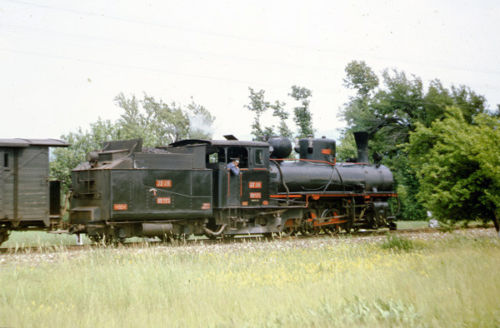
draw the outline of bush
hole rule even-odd
[[[386,241],[381,245],[382,249],[387,249],[401,251],[408,251],[412,250],[416,248],[416,244],[412,241],[408,239],[400,237],[396,235],[388,234],[387,237]]]

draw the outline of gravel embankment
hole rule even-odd
[[[191,241],[181,244],[168,245],[156,243],[132,244],[116,247],[82,246],[33,248],[23,249],[3,249],[4,253],[0,254],[0,270],[2,265],[38,265],[42,263],[51,263],[84,257],[97,252],[109,252],[118,254],[139,254],[145,252],[156,252],[164,254],[177,254],[182,253],[191,254],[214,253],[228,253],[246,251],[277,250],[283,250],[297,248],[322,248],[326,246],[365,243],[380,243],[387,239],[386,233],[378,231],[374,233],[359,233],[352,235],[341,235],[333,237],[324,235],[309,238],[295,237],[280,239],[266,240],[253,238],[239,239],[228,242],[215,242],[206,240],[200,241]],[[403,230],[396,232],[403,237],[412,240],[435,240],[452,238],[460,236],[472,238],[497,238],[497,234],[494,229],[473,228],[471,229],[461,229],[446,233],[435,230],[426,229],[420,230]]]

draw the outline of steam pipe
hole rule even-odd
[[[204,229],[205,233],[211,236],[217,237],[218,236],[222,234],[225,229],[227,225],[228,224],[223,224],[220,229],[216,232],[215,232],[210,229],[206,227],[204,227]]]

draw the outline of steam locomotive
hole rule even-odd
[[[242,235],[308,235],[323,232],[331,234],[359,229],[396,228],[389,200],[396,197],[391,170],[381,164],[368,164],[367,133],[355,133],[359,157],[354,162],[337,163],[335,141],[327,138],[301,138],[295,150],[299,157],[292,156],[292,145],[289,139],[280,137],[271,138],[266,142],[238,140],[232,136],[226,136],[226,140],[182,140],[164,147],[143,148],[141,139],[106,142],[101,151],[90,153],[87,160],[72,171],[72,192],[69,219],[69,233],[86,233],[94,241],[120,241],[133,236],[158,237],[163,240],[179,239],[192,234],[218,238]],[[239,174],[233,174],[227,164],[235,158],[240,159]]]

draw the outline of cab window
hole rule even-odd
[[[218,153],[211,153],[213,154],[209,154],[209,163],[211,164],[215,164],[219,162],[218,155]]]
[[[239,158],[240,162],[239,167],[242,168],[247,168],[248,166],[248,152],[246,148],[244,147],[229,147],[227,150],[227,163],[228,163],[234,158]]]
[[[257,149],[255,152],[255,164],[258,165],[263,165],[264,163],[264,154],[262,149]]]

